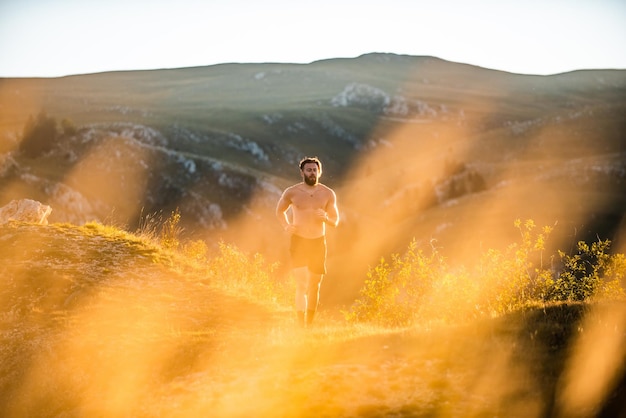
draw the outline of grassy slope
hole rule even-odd
[[[327,60],[305,65],[275,64],[229,64],[185,69],[105,73],[50,79],[0,79],[0,135],[20,133],[28,115],[44,110],[59,119],[69,118],[79,125],[123,121],[154,127],[164,133],[171,142],[170,147],[182,151],[186,157],[221,161],[234,170],[254,176],[260,173],[281,187],[294,181],[294,161],[304,154],[320,155],[326,163],[327,181],[339,189],[345,184],[349,190],[355,181],[349,175],[359,167],[355,165],[365,154],[321,127],[330,120],[363,143],[381,138],[403,140],[393,133],[405,130],[404,137],[420,139],[394,161],[394,167],[422,163],[417,157],[424,154],[424,147],[433,145],[425,158],[439,163],[450,157],[475,166],[491,186],[512,176],[511,164],[518,161],[537,173],[543,173],[551,155],[572,160],[584,155],[623,159],[624,71],[582,71],[545,77],[511,74],[443,61],[435,58],[374,54],[352,59]],[[436,118],[425,126],[426,133],[406,129],[407,124],[355,106],[334,108],[329,102],[348,85],[357,82],[414,100],[420,100],[436,108],[443,104],[451,111],[446,122]],[[258,143],[268,153],[270,164],[259,165],[250,154],[225,145],[225,133],[233,133]],[[534,128],[522,135],[513,135],[507,123],[530,123]],[[204,139],[198,142],[187,139],[174,126]],[[271,124],[264,121],[264,116],[281,117]],[[587,200],[586,188],[575,187],[582,190],[580,200]],[[374,162],[373,179],[381,175]],[[503,221],[508,225],[513,217],[508,213]],[[461,124],[457,119],[460,110],[465,116]],[[359,207],[344,200],[350,210]],[[420,182],[433,179],[421,174]],[[174,208],[178,202],[167,202]],[[220,204],[219,196],[212,196]]]
[[[353,145],[331,133],[328,126],[339,126],[360,144],[390,136],[406,127],[404,121],[392,120],[357,106],[333,107],[329,102],[352,83],[361,83],[410,100],[420,100],[435,108],[446,106],[450,112],[448,121],[432,120],[425,134],[409,132],[405,134],[425,138],[400,157],[422,154],[422,142],[439,143],[427,158],[435,162],[451,156],[478,167],[490,182],[500,180],[497,174],[506,169],[512,159],[527,159],[526,151],[533,146],[533,135],[513,136],[505,122],[541,122],[539,130],[554,123],[552,118],[560,118],[564,133],[556,140],[543,137],[538,140],[545,154],[562,154],[563,150],[587,153],[590,146],[614,149],[622,142],[623,93],[625,86],[624,71],[582,71],[546,77],[511,74],[448,62],[434,58],[372,54],[353,59],[325,60],[306,65],[284,64],[229,64],[185,69],[104,73],[51,79],[0,79],[0,135],[14,135],[20,133],[29,114],[35,115],[42,109],[58,119],[69,118],[79,125],[97,123],[130,122],[153,127],[164,133],[171,142],[170,146],[190,157],[217,159],[243,173],[263,173],[280,187],[293,181],[295,161],[305,154],[319,155],[325,162],[329,181],[336,187],[343,185],[363,155]],[[225,145],[225,133],[232,133],[253,141],[263,148],[269,157],[270,164],[259,165],[250,154]],[[577,123],[570,115],[583,110],[593,115]],[[186,139],[178,128],[202,138],[199,142]],[[456,119],[462,110],[465,117],[461,128]],[[532,160],[533,169],[539,171],[543,162]],[[263,120],[267,116],[277,118],[273,124]],[[602,118],[605,129],[596,127]]]
[[[395,416],[446,417],[510,416],[529,417],[547,416],[570,403],[560,400],[569,393],[565,388],[592,379],[595,387],[614,387],[622,364],[625,306],[566,305],[531,309],[507,317],[457,326],[426,324],[417,329],[389,330],[346,324],[329,312],[321,312],[316,328],[305,332],[293,327],[290,308],[251,297],[246,289],[237,294],[231,265],[224,262],[218,272],[190,262],[120,230],[95,224],[82,226],[9,224],[0,227],[1,326],[0,347],[0,407],[7,417],[33,416],[70,417],[166,416],[371,417]],[[580,364],[570,365],[569,353],[577,349],[576,341],[591,338],[595,342]],[[600,326],[602,338],[594,338],[594,324]],[[575,376],[569,386],[564,377]],[[593,361],[593,371],[584,367]]]
[[[220,132],[232,132],[255,141],[262,146],[284,148],[268,153],[276,159],[270,169],[274,173],[287,174],[292,162],[284,160],[284,149],[294,149],[300,153],[315,152],[325,157],[334,172],[341,173],[354,156],[355,151],[315,125],[326,118],[331,118],[350,132],[360,141],[365,142],[380,125],[379,115],[353,107],[339,108],[331,106],[330,101],[352,83],[368,84],[390,94],[423,101],[433,106],[446,105],[454,114],[462,109],[470,124],[512,120],[522,121],[585,105],[593,106],[620,100],[624,87],[624,72],[612,71],[579,72],[549,77],[517,75],[448,62],[430,57],[414,57],[374,54],[352,59],[340,59],[321,61],[306,65],[286,64],[229,64],[185,69],[104,73],[51,79],[0,79],[0,103],[7,111],[0,115],[0,130],[20,132],[29,114],[37,114],[41,109],[58,118],[69,118],[79,124],[127,121],[143,124],[167,131],[174,123],[198,134],[210,136]],[[199,155],[215,155],[244,167],[252,165],[242,153],[231,155],[218,143],[206,141],[202,144],[187,143],[175,144]],[[286,127],[302,121],[309,128],[304,131],[289,131]],[[282,115],[279,123],[269,125],[261,118],[268,115]]]
[[[6,203],[15,198],[29,197],[49,204],[48,185],[28,182],[28,174],[66,183],[90,199],[104,196],[103,185],[115,184],[111,196],[140,196],[120,203],[111,197],[94,218],[101,220],[120,213],[120,224],[135,224],[118,206],[129,205],[130,218],[139,216],[140,210],[168,212],[181,205],[186,230],[217,237],[224,232],[194,225],[195,218],[184,211],[184,204],[195,207],[183,196],[190,190],[208,201],[219,204],[230,226],[258,200],[253,215],[244,220],[243,231],[232,227],[228,236],[271,257],[286,253],[277,239],[268,244],[266,237],[274,237],[277,232],[273,209],[278,196],[251,186],[247,193],[219,186],[220,175],[207,167],[218,161],[248,187],[260,178],[280,189],[298,180],[295,162],[304,154],[321,156],[326,166],[323,181],[336,189],[343,217],[341,227],[331,233],[331,256],[327,289],[342,303],[353,298],[369,265],[376,263],[381,255],[403,250],[413,237],[427,243],[434,238],[451,258],[480,246],[499,247],[515,240],[514,218],[532,218],[540,225],[557,225],[561,249],[571,248],[578,239],[594,240],[597,235],[614,240],[616,250],[623,252],[624,238],[619,243],[617,230],[624,214],[624,123],[626,71],[581,71],[551,76],[530,76],[506,73],[443,61],[435,58],[372,54],[353,59],[326,60],[304,65],[276,64],[231,64],[171,70],[116,72],[49,79],[0,79],[0,136],[21,132],[28,115],[44,110],[58,119],[69,118],[78,125],[126,122],[157,128],[170,142],[167,147],[196,162],[199,171],[172,191],[163,185],[169,183],[159,176],[145,188],[152,188],[152,202],[138,190],[144,183],[117,189],[121,178],[140,178],[153,172],[181,179],[179,167],[162,161],[145,170],[126,160],[116,161],[119,173],[99,172],[93,164],[80,164],[82,172],[58,156],[18,161],[23,170],[8,180],[0,178],[0,200]],[[439,179],[446,159],[462,161],[485,177],[488,190],[422,210],[388,201],[411,187]],[[355,81],[435,107],[445,105],[451,113],[420,124],[387,117],[359,106],[333,107],[330,100]],[[258,143],[270,158],[262,165],[251,154],[226,145],[229,132]],[[386,146],[358,148],[323,127],[330,121],[354,136],[361,145],[382,139],[396,144],[395,151],[385,155]],[[353,244],[371,240],[374,235],[381,244],[369,254]],[[519,124],[523,129],[517,135],[508,123]],[[63,212],[53,205],[52,219]],[[614,168],[610,174],[601,174],[608,165]],[[200,141],[190,140],[186,135],[194,134]],[[276,119],[274,123],[265,122],[264,116]],[[335,283],[349,290],[332,288]],[[96,178],[96,187],[86,180]],[[0,138],[0,153],[5,144]]]

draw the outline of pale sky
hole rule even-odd
[[[263,0],[0,0],[0,77],[51,77],[108,71],[192,67],[234,62],[245,63],[279,62],[284,63],[308,63],[320,59],[353,57],[372,52],[385,52],[420,56],[429,55],[448,60],[517,73],[546,75],[581,69],[626,69],[626,0],[385,0]]]

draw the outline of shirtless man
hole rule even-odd
[[[325,237],[326,225],[337,226],[339,217],[334,190],[318,182],[322,172],[322,165],[317,157],[307,157],[300,161],[299,165],[303,181],[288,188],[284,191],[276,207],[276,215],[284,230],[291,235],[290,252],[293,272],[296,282],[296,295],[295,302],[298,322],[301,326],[305,326],[305,313],[307,326],[312,323],[318,305],[320,288],[323,276],[326,272],[326,241]],[[292,219],[290,224],[287,212],[291,206],[292,212]]]

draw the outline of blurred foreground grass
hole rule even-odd
[[[100,224],[39,226],[14,223],[0,227],[0,406],[4,417],[81,417],[199,417],[464,417],[625,416],[626,306],[623,302],[565,303],[522,308],[492,319],[477,319],[452,325],[433,321],[402,328],[394,328],[346,322],[338,312],[322,311],[314,329],[303,330],[293,326],[290,294],[276,291],[282,287],[272,273],[274,267],[222,243],[215,254],[191,258],[161,247],[154,240]],[[268,281],[261,291],[249,288]]]

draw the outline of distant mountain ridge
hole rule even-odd
[[[412,234],[437,235],[458,222],[451,212],[497,195],[512,184],[550,184],[558,190],[568,189],[578,199],[589,200],[589,193],[601,193],[602,208],[583,209],[579,215],[591,219],[602,233],[616,233],[625,207],[620,191],[626,177],[625,154],[626,70],[584,70],[549,76],[519,75],[431,58],[384,54],[368,54],[354,59],[329,59],[306,64],[230,64],[167,70],[111,72],[49,79],[0,79],[0,205],[20,196],[38,199],[54,207],[50,220],[79,222],[109,218],[130,226],[138,224],[141,214],[180,209],[188,230],[210,235],[226,233],[239,223],[262,223],[272,233],[273,206],[283,187],[298,180],[297,161],[305,155],[317,155],[324,161],[324,181],[338,190],[349,228],[365,225],[370,217],[406,231],[403,242]],[[18,152],[25,124],[42,112],[59,123],[68,119],[77,130],[50,139],[50,149],[31,159]],[[552,192],[541,191],[526,210],[503,211],[498,220],[511,223],[516,212],[533,215],[537,203]],[[352,194],[357,189],[369,200],[364,205]],[[564,218],[562,209],[544,218]]]

